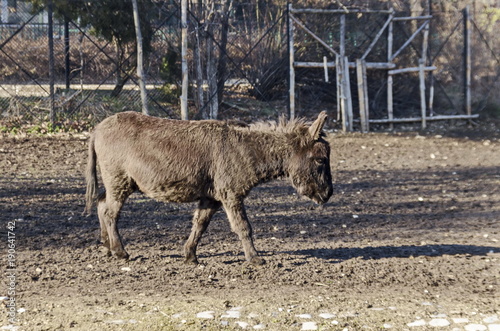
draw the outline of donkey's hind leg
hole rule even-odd
[[[101,225],[101,236],[105,247],[109,248],[111,255],[121,258],[127,259],[129,255],[125,250],[121,237],[118,230],[117,223],[120,216],[120,211],[126,199],[134,190],[134,183],[130,180],[124,180],[117,183],[120,185],[111,185],[115,183],[106,182],[104,175],[103,177],[104,185],[107,191],[99,198],[97,207],[99,220]]]
[[[212,217],[219,208],[220,208],[221,204],[220,202],[210,199],[200,199],[199,205],[194,214],[193,221],[192,229],[189,237],[184,247],[185,257],[185,263],[192,263],[197,264],[198,262],[196,255],[196,250],[198,243],[209,224]]]
[[[110,241],[109,236],[107,230],[107,226],[105,222],[104,221],[104,216],[101,217],[99,210],[99,206],[101,203],[105,203],[106,196],[106,192],[102,192],[99,196],[97,200],[98,208],[98,217],[100,225],[101,242],[102,244],[107,250],[108,255],[111,256],[110,245]]]
[[[98,215],[101,226],[101,237],[103,241],[103,245],[109,249],[108,254],[121,258],[127,259],[129,255],[125,250],[117,227],[117,223],[123,203],[112,198],[110,198],[110,194],[106,194],[104,197],[98,200]]]

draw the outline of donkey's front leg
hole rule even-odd
[[[265,263],[265,260],[258,256],[258,254],[254,246],[252,236],[252,229],[246,214],[242,199],[234,199],[236,200],[224,201],[223,206],[230,223],[232,231],[238,235],[242,243],[246,260],[255,265],[261,265]]]
[[[194,214],[193,221],[192,229],[189,237],[184,247],[185,257],[185,263],[192,263],[197,264],[198,262],[196,255],[196,248],[212,217],[215,213],[221,206],[220,202],[210,199],[201,199],[198,207]]]

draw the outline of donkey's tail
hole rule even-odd
[[[96,166],[97,156],[95,152],[95,135],[91,134],[89,141],[88,154],[88,160],[86,168],[85,176],[86,180],[86,196],[85,194],[86,204],[84,214],[91,215],[91,209],[96,199],[98,183],[97,180]]]

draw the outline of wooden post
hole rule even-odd
[[[471,28],[470,7],[468,4],[464,10],[464,61],[465,66],[464,89],[464,103],[465,113],[470,116],[472,111],[471,102]]]
[[[351,131],[352,125],[349,114],[350,94],[350,90],[348,87],[349,65],[346,57],[345,56],[345,45],[346,23],[346,17],[343,13],[340,18],[340,58],[339,58],[341,65],[339,69],[341,72],[341,82],[340,86],[341,92],[341,97],[342,121],[343,121],[342,125],[343,131]]]
[[[358,89],[359,107],[361,127],[361,132],[365,133],[369,131],[368,102],[367,85],[366,66],[366,62],[361,59],[356,59],[357,81]]]
[[[292,17],[292,5],[290,2],[288,5],[288,40],[289,62],[289,115],[290,119],[295,118],[295,81],[294,58],[294,27]]]
[[[434,116],[433,106],[434,94],[434,80],[433,71],[429,71],[429,80],[428,84],[429,88],[429,99],[428,103],[429,115],[430,117]],[[432,67],[433,66],[432,51],[432,47],[431,49],[432,44],[431,40],[432,38],[432,34],[431,27],[432,29],[431,21],[430,19],[428,26],[428,33],[430,37],[429,37],[427,49],[428,49],[428,65]],[[428,0],[427,13],[428,15],[432,17],[432,0]]]
[[[325,55],[323,58],[324,77],[325,81],[327,84],[329,81],[328,69],[327,58]]]
[[[393,78],[391,74],[388,74],[387,83],[387,100],[388,120],[391,121],[393,120]],[[393,26],[394,10],[391,6],[391,12],[390,16],[391,20],[388,27],[388,36],[387,57],[387,62],[390,63],[392,62],[393,44]],[[394,130],[394,126],[392,122],[390,122],[390,130]]]
[[[352,131],[353,129],[353,115],[352,98],[350,86],[349,64],[347,55],[344,58],[344,85],[343,87],[345,91],[344,93],[346,102],[345,103],[346,107],[346,111],[347,127],[348,131]]]
[[[341,65],[340,56],[336,54],[335,65],[336,77],[336,81],[337,111],[337,122],[341,121],[343,109],[342,102],[342,96],[341,83],[342,79],[341,70]]]
[[[342,14],[340,18],[340,42],[339,49],[340,47],[340,52],[339,54],[342,60],[344,59],[345,53],[345,24],[346,26],[345,19],[345,14]]]
[[[345,70],[344,68],[345,64],[344,59],[337,55],[337,68],[336,66],[337,72],[337,87],[338,95],[337,95],[339,107],[340,114],[340,118],[342,123],[342,129],[344,132],[348,131],[348,122],[346,101],[345,78]]]
[[[420,91],[421,110],[422,124],[422,129],[426,129],[426,107],[425,86],[425,73],[424,69],[425,65],[423,59],[419,59],[419,71]]]
[[[181,59],[182,81],[182,90],[180,99],[181,103],[181,120],[188,120],[188,107],[187,103],[188,99],[188,75],[187,52],[187,0],[181,0]]]
[[[138,7],[137,0],[132,0],[134,22],[136,35],[137,47],[137,73],[139,84],[141,98],[142,108],[142,113],[148,115],[147,97],[147,93],[144,76],[143,67],[143,54],[142,33],[140,28],[139,11]]]

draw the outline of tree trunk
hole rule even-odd
[[[219,104],[218,100],[217,81],[217,77],[216,60],[214,52],[213,28],[213,24],[208,23],[207,30],[206,46],[207,54],[207,77],[208,89],[207,108],[208,118],[212,119],[216,119],[218,114],[218,108]]]
[[[187,0],[181,0],[181,58],[182,80],[182,92],[180,100],[181,102],[181,120],[188,120],[188,107],[187,103],[188,99],[188,87],[189,83],[188,78],[187,50],[187,4]]]
[[[116,79],[115,86],[113,90],[110,95],[112,96],[110,97],[117,97],[121,92],[124,86],[128,79],[128,77],[124,75],[124,71],[123,67],[124,63],[123,58],[123,50],[118,40],[115,39],[114,42],[116,50]]]
[[[228,77],[226,77],[227,59],[226,53],[227,49],[228,33],[229,26],[228,22],[229,18],[229,13],[231,9],[232,5],[232,0],[226,0],[224,4],[224,8],[222,12],[221,23],[221,35],[218,66],[217,69],[217,87],[218,105],[222,104],[223,99],[223,95],[225,84],[225,82]]]
[[[133,8],[134,13],[133,13],[137,44],[137,74],[139,82],[142,106],[142,110],[143,114],[148,115],[147,96],[147,92],[144,79],[143,66],[143,54],[142,35],[140,27],[139,13],[138,8],[137,0],[132,0]]]
[[[194,46],[194,56],[196,75],[196,83],[197,87],[196,92],[196,105],[198,112],[198,118],[207,119],[206,113],[207,112],[203,111],[204,107],[203,76],[201,60],[201,47],[200,43],[201,41],[200,30],[199,25],[195,34],[196,42]]]

